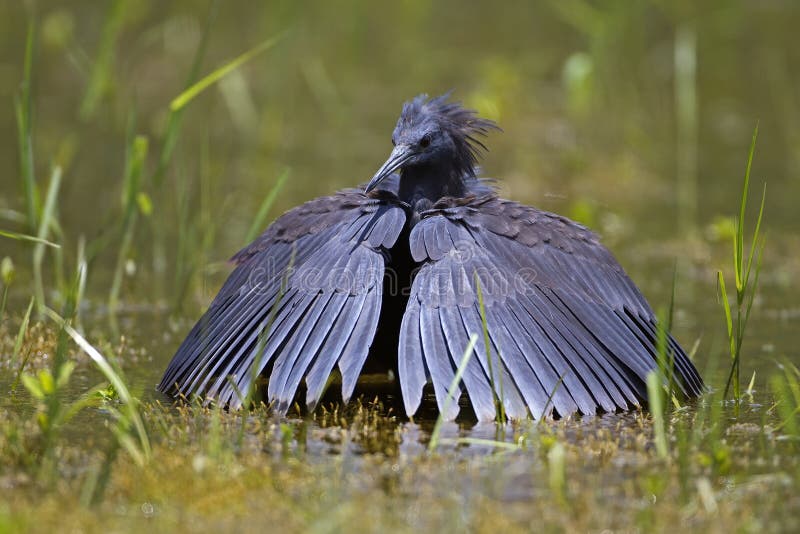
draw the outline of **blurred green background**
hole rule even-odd
[[[389,137],[402,102],[421,92],[447,92],[500,123],[505,133],[491,135],[483,172],[500,180],[503,195],[574,217],[597,229],[648,294],[662,301],[668,293],[673,257],[682,257],[684,303],[694,295],[690,281],[700,280],[702,300],[713,300],[715,260],[729,264],[730,217],[736,212],[752,129],[759,124],[751,207],[756,207],[762,183],[768,181],[766,217],[772,255],[798,250],[796,205],[800,188],[800,47],[796,46],[800,4],[786,1],[510,1],[501,3],[400,1],[382,4],[358,0],[335,2],[84,1],[0,3],[0,157],[4,170],[0,188],[0,228],[26,232],[14,99],[20,99],[28,22],[35,21],[31,87],[33,151],[36,181],[43,197],[53,164],[64,168],[57,210],[66,251],[84,234],[91,250],[88,294],[103,295],[112,278],[120,241],[126,150],[134,133],[148,137],[149,151],[140,186],[140,216],[126,263],[123,297],[134,302],[164,301],[179,309],[191,296],[206,304],[224,274],[222,262],[240,246],[262,202],[286,167],[291,173],[264,223],[299,202],[366,181],[389,152]],[[170,101],[183,91],[197,59],[196,80],[281,31],[279,43],[237,69],[194,99],[184,110],[172,154],[160,177],[157,169],[167,135]],[[765,283],[788,289],[796,260],[775,261]],[[1,248],[21,267],[28,261],[30,247],[3,239]]]

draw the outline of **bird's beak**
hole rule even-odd
[[[375,174],[365,189],[365,193],[368,193],[377,187],[381,182],[395,171],[400,168],[412,157],[416,154],[412,146],[403,144],[394,147],[388,159]]]

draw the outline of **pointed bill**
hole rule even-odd
[[[368,193],[377,187],[382,181],[404,165],[410,159],[417,154],[411,145],[402,144],[395,146],[387,160],[375,174],[365,189],[365,193]]]

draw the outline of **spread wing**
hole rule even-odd
[[[460,201],[440,201],[411,231],[409,242],[414,260],[423,263],[412,284],[411,294],[401,329],[398,369],[407,414],[414,414],[421,400],[422,387],[430,377],[440,409],[444,409],[446,394],[471,333],[479,334],[475,355],[468,362],[462,381],[477,416],[482,420],[495,418],[495,398],[501,399],[507,414],[517,419],[530,414],[537,419],[554,409],[562,416],[579,411],[584,414],[628,408],[646,398],[646,375],[656,367],[656,317],[638,289],[592,232],[567,219],[489,195]],[[704,385],[682,348],[669,336],[669,345],[674,355],[678,384],[688,396],[698,394]],[[484,298],[491,359],[487,358],[475,279],[477,273]],[[454,418],[458,412],[457,402],[451,402],[447,418]]]
[[[350,396],[373,339],[380,312],[385,264],[385,251],[395,243],[405,223],[405,211],[389,199],[366,196],[358,190],[347,190],[333,196],[313,200],[286,213],[273,223],[264,234],[232,258],[237,265],[204,315],[194,327],[173,358],[159,386],[160,390],[171,394],[200,395],[236,407],[254,379],[270,365],[268,397],[281,412],[288,408],[303,378],[307,385],[306,402],[312,406],[318,401],[333,367],[338,364],[343,379],[342,392],[345,399]]]

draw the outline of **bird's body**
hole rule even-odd
[[[392,138],[395,149],[365,190],[351,189],[305,203],[281,216],[258,239],[233,257],[236,267],[209,308],[179,348],[158,388],[167,393],[203,396],[234,407],[259,374],[268,377],[267,398],[279,411],[286,411],[304,381],[308,406],[316,405],[335,367],[339,367],[343,400],[350,399],[364,364],[396,370],[407,415],[417,412],[425,383],[432,383],[439,408],[450,420],[458,414],[458,402],[446,402],[447,392],[472,333],[479,336],[474,355],[468,362],[461,383],[479,420],[495,418],[499,399],[510,418],[618,410],[640,404],[646,397],[646,375],[656,367],[657,321],[649,305],[619,264],[591,231],[565,218],[501,198],[476,175],[475,167],[482,144],[476,138],[495,126],[443,97],[431,99],[421,96],[405,105]],[[702,380],[681,347],[671,336],[667,337],[677,385],[687,397],[702,392]],[[485,347],[478,291],[482,293],[490,347]]]

